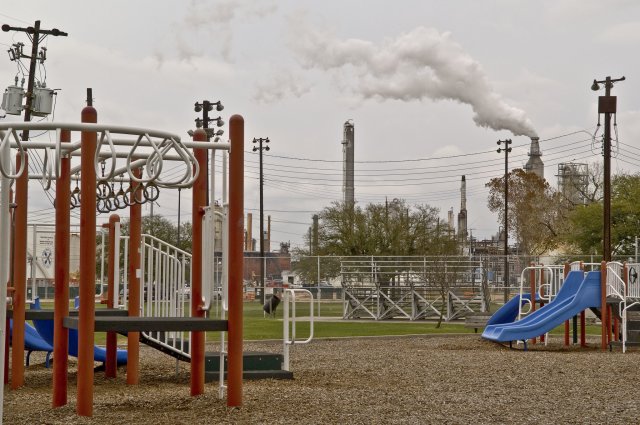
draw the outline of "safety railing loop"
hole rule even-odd
[[[113,178],[115,170],[116,164],[116,151],[109,129],[102,132],[95,151],[94,165],[97,178],[98,182],[102,182]],[[102,162],[100,158],[101,149],[106,137],[108,143],[111,154],[111,160],[110,169],[106,176],[98,169],[98,164]]]
[[[10,154],[10,137],[12,134],[18,149],[18,152],[21,158],[21,162],[19,170],[16,171],[12,170],[6,170],[0,160],[0,174],[6,178],[11,179],[16,179],[20,177],[25,170],[25,164],[26,152],[21,142],[20,137],[18,137],[16,130],[10,128],[4,135],[0,144],[0,153],[5,154]]]

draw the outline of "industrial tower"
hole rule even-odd
[[[526,172],[531,172],[535,174],[539,177],[544,180],[544,165],[542,159],[541,160],[542,153],[539,146],[539,137],[531,137],[531,142],[529,154],[529,159],[525,165],[524,168]]]
[[[343,147],[343,183],[344,203],[346,207],[353,208],[354,204],[354,125],[352,120],[349,120],[344,123],[343,130],[343,139],[342,143]]]

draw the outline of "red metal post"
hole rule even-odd
[[[194,155],[199,165],[199,173],[193,185],[192,206],[192,268],[191,291],[191,317],[205,317],[205,313],[202,309],[202,265],[203,261],[202,254],[203,229],[202,220],[203,209],[206,205],[207,193],[207,149],[194,149]],[[204,345],[205,333],[201,331],[192,331],[191,336],[191,395],[196,396],[204,393]],[[193,141],[202,142],[207,142],[207,135],[204,129],[197,129],[193,134]]]
[[[116,224],[120,222],[120,217],[116,214],[112,214],[109,219],[108,232],[109,230],[108,239],[109,252],[108,261],[108,269],[107,308],[111,309],[115,308],[115,296],[117,289],[115,272],[116,268],[115,266],[119,259],[119,252],[116,252]],[[105,377],[109,378],[115,378],[117,374],[117,332],[107,332],[106,339]]]
[[[568,319],[564,324],[564,346],[569,346],[570,344],[570,322]],[[570,264],[565,262],[564,267],[563,273],[565,280],[568,275],[570,270]]]
[[[141,270],[140,266],[141,256],[141,234],[142,228],[141,205],[135,202],[130,207],[129,240],[128,279],[128,316],[137,318],[140,314],[140,284]],[[139,380],[139,332],[129,332],[127,344],[127,384],[132,385],[138,384]],[[137,185],[132,181],[131,183],[135,189],[129,194],[135,199],[142,199],[142,187]],[[138,168],[133,171],[135,177],[141,178],[142,174],[142,170]]]
[[[228,384],[227,405],[231,407],[238,407],[242,405],[243,345],[243,300],[243,259],[244,215],[244,118],[239,115],[233,115],[229,121],[231,148],[230,147],[229,190],[230,195],[229,204],[229,261],[228,296],[229,300],[228,333]]]
[[[606,261],[601,261],[601,303],[600,309],[601,315],[601,348],[603,351],[607,349],[607,338],[608,334],[607,327],[607,315],[606,292],[606,286],[607,265]]]
[[[67,404],[68,366],[68,329],[63,326],[63,319],[69,314],[69,270],[70,248],[70,159],[67,155],[61,159],[60,174],[56,184],[55,223],[55,275],[54,298],[54,329],[53,374],[53,389],[52,404],[54,408],[63,406]],[[70,130],[62,130],[60,136],[61,144],[70,143]]]
[[[6,319],[5,336],[5,354],[4,361],[4,383],[5,385],[9,384],[9,364],[10,350],[9,352],[10,342],[9,330],[10,328],[10,320],[8,315]],[[6,297],[13,297],[13,289],[10,282],[7,282],[7,292]],[[9,190],[9,199],[10,204],[13,203],[13,190]],[[11,253],[8,254],[11,256]]]
[[[77,398],[77,414],[81,416],[92,416],[93,410],[94,352],[95,300],[96,266],[96,188],[95,153],[97,146],[97,133],[90,131],[81,131],[81,176],[80,235],[80,267],[79,296],[78,345]],[[97,123],[97,110],[88,104],[81,112],[81,123]]]
[[[608,304],[607,307],[607,344],[611,343],[612,339],[613,320],[612,321],[613,317],[612,306]]]
[[[24,172],[15,182],[15,200],[16,206],[14,212],[14,242],[13,265],[14,270],[13,285],[14,290],[13,301],[13,318],[11,378],[11,388],[16,389],[24,385],[24,351],[26,283],[27,223],[28,197],[28,158],[26,154],[22,156],[18,154],[16,160],[16,169],[20,169],[22,161],[24,160]]]
[[[530,269],[529,275],[530,287],[531,313],[535,312],[536,306],[536,269]],[[531,339],[531,344],[536,344],[536,339],[535,337]],[[535,265],[532,261],[529,266],[533,267]]]

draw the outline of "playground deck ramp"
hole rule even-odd
[[[94,331],[99,332],[149,332],[204,331],[228,331],[228,324],[227,320],[214,320],[206,318],[190,317],[95,317]],[[78,317],[70,317],[64,317],[63,324],[66,328],[73,329],[78,329],[79,321]]]
[[[489,325],[485,329],[481,337],[498,342],[505,342],[527,340],[545,334],[582,311],[588,308],[598,307],[601,303],[600,294],[600,272],[589,272],[585,277],[583,271],[571,271],[556,298],[550,303],[523,318],[517,322]]]

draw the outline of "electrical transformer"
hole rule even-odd
[[[35,116],[46,116],[52,112],[53,102],[54,90],[50,89],[46,87],[34,87],[34,95],[32,109],[32,114]]]
[[[2,109],[6,111],[7,114],[16,115],[20,115],[23,109],[23,99],[25,95],[25,90],[21,87],[15,85],[7,87],[3,95],[2,100]]]

